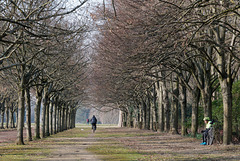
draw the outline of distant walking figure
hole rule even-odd
[[[93,133],[95,133],[95,131],[97,127],[96,128],[97,120],[95,116],[94,114],[92,118],[90,121],[91,121]]]
[[[87,119],[87,124],[89,124],[89,119]]]

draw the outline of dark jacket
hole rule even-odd
[[[91,120],[91,124],[96,124],[97,122],[97,120],[95,116],[93,116]]]

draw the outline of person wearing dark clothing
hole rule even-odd
[[[97,127],[96,128],[97,120],[95,116],[94,114],[92,118],[90,121],[91,121],[93,133],[94,133]]]

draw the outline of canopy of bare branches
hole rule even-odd
[[[214,96],[221,94],[223,109],[223,140],[224,144],[230,144],[232,137],[232,118],[235,117],[239,126],[239,117],[232,115],[232,84],[238,80],[239,74],[239,62],[240,8],[240,3],[236,0],[201,0],[197,1],[185,0],[170,0],[166,1],[162,0],[140,1],[125,0],[114,2],[114,8],[110,6],[97,10],[93,16],[98,23],[99,33],[96,44],[96,53],[93,57],[93,66],[94,72],[92,77],[94,96],[100,103],[108,104],[113,103],[126,113],[124,114],[125,122],[134,119],[138,122],[143,122],[145,128],[152,128],[149,122],[158,122],[159,126],[158,129],[178,133],[178,108],[181,108],[181,123],[182,127],[181,134],[185,136],[186,132],[185,122],[186,120],[186,114],[188,105],[192,106],[191,113],[191,127],[192,135],[195,136],[198,128],[198,117],[208,116],[213,117],[212,101],[216,99]],[[203,114],[198,113],[199,104],[203,107]],[[239,132],[239,128],[233,130]]]

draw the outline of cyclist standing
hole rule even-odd
[[[92,118],[90,121],[91,121],[93,133],[94,133],[97,127],[96,128],[97,120],[95,116],[94,114]]]

